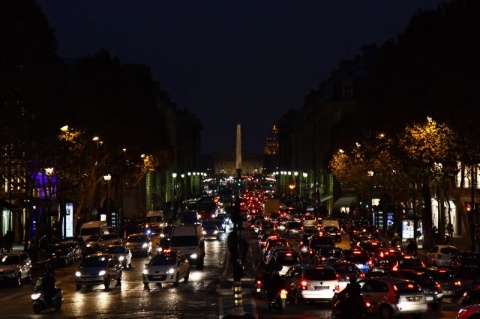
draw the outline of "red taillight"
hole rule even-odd
[[[307,289],[308,283],[307,281],[303,280],[300,284],[302,289],[305,290]]]
[[[440,293],[441,291],[441,287],[439,283],[437,282],[435,282],[436,288],[437,288],[437,292]]]

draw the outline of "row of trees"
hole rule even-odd
[[[75,223],[84,212],[95,208],[94,195],[105,174],[111,174],[118,183],[118,188],[135,185],[147,171],[168,167],[174,160],[171,131],[167,129],[165,112],[175,113],[176,107],[153,79],[147,66],[124,64],[104,51],[66,63],[56,55],[57,46],[54,33],[40,7],[32,0],[0,1],[0,150],[0,181],[6,188],[0,188],[0,198],[27,211],[34,203],[40,211],[48,212],[53,201],[75,203]],[[38,193],[45,195],[42,201],[38,201]],[[30,226],[32,220],[25,220],[26,227]],[[27,241],[30,234],[27,228],[25,234]],[[0,217],[0,231],[3,225]]]
[[[402,133],[392,136],[379,132],[356,143],[350,151],[340,150],[334,154],[329,166],[333,174],[344,190],[354,190],[366,201],[371,200],[373,193],[383,195],[388,194],[394,201],[398,216],[398,209],[414,210],[412,213],[421,215],[424,230],[425,246],[430,248],[433,244],[432,223],[432,190],[434,190],[439,201],[439,206],[443,208],[445,202],[448,209],[440,209],[439,216],[439,233],[444,234],[446,224],[455,222],[451,219],[449,203],[450,199],[454,199],[457,205],[457,212],[461,214],[461,221],[465,223],[464,228],[469,231],[473,249],[475,248],[473,219],[466,215],[467,211],[461,201],[461,190],[465,184],[465,178],[469,178],[470,185],[476,181],[473,173],[478,162],[463,161],[471,155],[459,134],[444,123],[439,123],[429,117],[426,121],[407,125]],[[461,177],[458,186],[456,180],[459,174]],[[417,188],[421,190],[420,194],[415,194]]]

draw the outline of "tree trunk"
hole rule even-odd
[[[432,218],[432,212],[431,197],[430,184],[429,179],[425,177],[422,186],[422,193],[424,200],[424,205],[425,207],[422,213],[423,221],[424,238],[424,242],[423,246],[424,250],[428,250],[433,247],[434,242],[433,241],[433,232],[432,225],[433,227]]]

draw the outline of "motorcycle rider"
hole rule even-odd
[[[343,309],[356,309],[354,310],[362,309],[364,305],[364,301],[361,295],[361,288],[357,281],[356,277],[352,275],[349,278],[349,282],[343,290],[338,293],[339,300],[345,300],[347,306]],[[355,310],[352,314],[356,314]]]
[[[274,270],[271,276],[265,281],[265,285],[267,300],[268,302],[272,302],[275,299],[278,292],[285,287],[285,283],[283,279],[280,275],[278,270]]]
[[[54,273],[54,268],[52,263],[48,262],[46,265],[46,269],[42,276],[43,276],[42,284],[42,288],[43,288],[45,293],[45,297],[47,301],[51,301],[51,300],[55,294],[56,290],[56,281]]]

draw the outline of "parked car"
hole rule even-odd
[[[147,234],[142,232],[143,233],[135,233],[128,236],[126,240],[126,246],[131,252],[133,256],[138,255],[149,256],[152,252],[152,242],[150,238]]]
[[[24,280],[31,281],[31,274],[32,262],[28,254],[24,252],[11,252],[9,253],[4,253],[0,254],[0,282],[4,282],[9,281],[14,283],[19,286],[21,286]]]
[[[285,276],[286,285],[288,292],[287,298],[296,306],[299,306],[301,302],[315,301],[324,302],[330,302],[335,293],[339,289],[337,275],[333,267],[326,265],[317,265],[303,264],[291,267]]]
[[[162,283],[172,283],[177,287],[180,279],[184,279],[185,283],[189,280],[190,266],[189,262],[184,253],[178,250],[169,250],[155,255],[145,267],[143,271],[143,282],[145,287],[148,288],[150,283],[155,283],[161,287]]]
[[[430,249],[427,253],[425,259],[425,264],[440,267],[449,267],[452,261],[459,251],[457,247],[450,245],[436,245]]]
[[[459,278],[474,279],[480,277],[480,253],[469,251],[460,251],[452,260],[450,266],[451,269],[454,270]]]
[[[116,281],[117,285],[121,285],[122,273],[122,265],[117,256],[112,254],[99,252],[99,253],[92,254],[85,257],[80,264],[77,271],[75,273],[75,283],[77,291],[84,285],[88,287],[95,285],[103,284],[106,291],[110,286],[112,281]]]
[[[393,315],[410,315],[416,318],[420,318],[423,313],[427,312],[428,307],[425,295],[419,285],[413,281],[399,278],[385,277],[377,277],[373,278],[364,278],[357,281],[361,288],[361,294],[366,304],[370,305],[367,309],[370,314],[380,314],[380,318],[392,318]]]
[[[132,255],[130,250],[123,244],[119,244],[117,245],[111,245],[104,249],[104,252],[116,255],[120,262],[121,262],[122,266],[124,269],[131,268]]]

